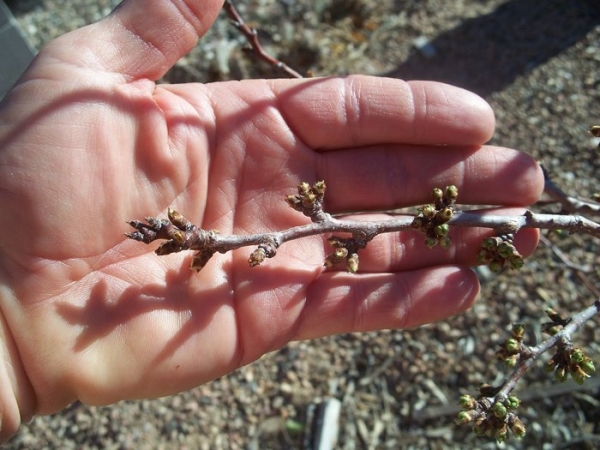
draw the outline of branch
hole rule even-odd
[[[251,47],[252,52],[260,59],[264,60],[272,66],[288,75],[291,78],[304,78],[301,74],[297,72],[281,61],[273,57],[266,52],[260,43],[258,38],[257,31],[246,24],[241,16],[230,0],[226,0],[223,6],[224,10],[230,19],[232,24],[239,30],[246,39]]]
[[[145,222],[135,220],[128,222],[136,231],[126,234],[129,238],[148,244],[156,240],[167,240],[156,249],[158,256],[188,250],[198,251],[192,262],[193,269],[200,270],[215,252],[224,253],[246,246],[259,246],[249,257],[249,265],[255,266],[276,255],[277,249],[286,242],[311,236],[333,233],[346,233],[353,237],[346,239],[331,237],[330,242],[335,250],[325,263],[329,265],[348,259],[348,270],[354,273],[357,269],[358,251],[379,234],[415,229],[422,231],[427,235],[426,244],[431,247],[439,242],[443,245],[449,245],[448,228],[454,226],[491,228],[501,235],[511,235],[523,228],[564,229],[600,237],[600,224],[580,216],[570,216],[547,214],[536,214],[529,211],[519,216],[502,216],[486,215],[482,212],[454,212],[454,203],[459,191],[453,186],[447,187],[445,193],[440,189],[434,189],[435,204],[423,206],[416,218],[410,216],[378,221],[365,221],[338,219],[323,211],[323,201],[326,183],[320,181],[311,186],[303,182],[298,188],[298,195],[285,198],[289,205],[311,219],[312,223],[278,231],[244,235],[221,235],[215,231],[198,228],[176,211],[169,209],[168,220],[148,217]],[[349,261],[350,256],[357,261]]]
[[[560,204],[563,213],[574,214],[587,214],[596,216],[600,216],[600,204],[590,200],[584,200],[567,194],[554,183],[547,172],[545,168],[543,168],[545,180],[544,192],[556,202]]]

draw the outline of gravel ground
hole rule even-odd
[[[302,448],[302,437],[295,425],[305,423],[310,405],[331,396],[343,401],[339,449],[413,448],[418,449],[493,448],[497,447],[452,423],[459,392],[474,392],[482,382],[500,382],[503,373],[493,356],[512,321],[526,322],[531,343],[540,338],[537,331],[547,305],[572,313],[591,303],[600,289],[598,242],[578,236],[547,236],[572,263],[593,267],[587,273],[570,268],[547,246],[542,245],[520,273],[484,277],[481,299],[471,311],[446,321],[413,330],[344,335],[307,342],[295,342],[230,375],[180,395],[149,401],[124,402],[108,407],[90,407],[77,403],[56,415],[35,418],[4,448],[86,448],[143,449],[166,448],[235,449]],[[494,106],[498,124],[493,143],[526,150],[544,163],[558,185],[570,193],[589,198],[598,190],[598,141],[585,131],[600,119],[600,11],[596,1],[576,0],[421,0],[256,0],[237,3],[246,20],[257,27],[265,48],[301,72],[311,69],[315,74],[361,73],[445,81],[473,90],[486,98]],[[584,449],[600,447],[600,392],[596,378],[582,388],[570,383],[555,385],[539,367],[526,374],[518,390],[524,402],[521,417],[528,427],[528,435],[520,442],[512,440],[500,448]],[[243,39],[222,16],[204,41],[167,74],[165,82],[200,81],[277,76],[270,67],[250,59],[242,53]],[[38,48],[58,35],[100,18],[118,3],[114,0],[23,0],[7,2],[33,45]],[[576,338],[598,362],[600,335],[596,322],[586,324]]]

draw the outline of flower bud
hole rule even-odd
[[[512,432],[517,439],[521,439],[525,436],[526,432],[526,429],[524,425],[519,418],[515,416],[512,420],[509,421],[509,427]]]
[[[507,242],[501,242],[497,247],[497,251],[499,256],[506,259],[513,255],[516,250],[514,246],[511,244]]]
[[[428,204],[423,206],[422,211],[421,211],[424,217],[428,219],[432,219],[435,215],[436,214],[436,210],[435,206],[431,204]]]
[[[348,257],[347,261],[346,268],[349,273],[353,273],[353,274],[357,272],[359,267],[359,258],[357,253],[353,253]]]
[[[471,422],[475,419],[476,415],[476,411],[462,411],[457,414],[455,421],[457,425],[466,424]]]
[[[593,362],[591,359],[587,358],[582,362],[580,364],[581,369],[587,374],[590,375],[594,374],[596,370]]]
[[[475,408],[477,404],[477,402],[473,396],[466,394],[463,395],[461,395],[459,399],[459,403],[462,409],[466,410],[470,410]]]
[[[505,406],[500,402],[495,402],[491,409],[494,415],[495,416],[499,418],[505,418],[507,414],[507,410]]]
[[[441,224],[436,226],[435,226],[434,230],[435,234],[439,237],[443,237],[447,235],[448,234],[450,229],[449,225],[445,224]]]
[[[514,354],[520,351],[521,348],[521,344],[518,340],[513,338],[508,338],[505,344],[506,351],[507,350],[510,354]]]
[[[437,199],[441,199],[443,197],[443,193],[442,189],[438,188],[434,188],[432,192],[433,197],[437,200]]]
[[[518,408],[520,404],[520,400],[514,395],[509,395],[504,401],[504,405],[509,409],[513,410]]]
[[[443,207],[438,213],[437,211],[436,217],[440,220],[444,222],[447,222],[452,218],[453,214],[453,209],[450,207]]]
[[[458,188],[454,185],[448,185],[450,186],[446,186],[444,196],[445,194],[446,199],[447,199],[452,202],[456,200],[458,196]]]
[[[583,362],[585,358],[585,354],[583,353],[582,349],[578,348],[574,348],[571,353],[570,356],[570,360],[575,363],[579,363]]]
[[[525,329],[524,325],[519,323],[515,323],[512,327],[511,332],[514,338],[520,341],[524,338]]]

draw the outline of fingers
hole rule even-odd
[[[409,328],[436,321],[459,313],[469,308],[474,301],[479,291],[479,283],[474,273],[469,268],[446,266],[434,269],[397,273],[352,275],[344,273],[330,273],[322,275],[310,287],[307,294],[307,300],[294,339],[308,339],[340,333],[390,329]]]
[[[299,81],[279,81],[272,86],[278,97],[281,111],[292,130],[312,149],[326,150],[387,143],[432,144],[478,145],[489,140],[493,132],[495,122],[491,107],[479,96],[459,88],[440,83],[419,81],[409,82],[394,79],[360,76],[350,76],[343,78],[339,77]]]
[[[386,145],[365,147],[349,151],[331,151],[320,155],[316,177],[330,182],[326,196],[326,208],[331,212],[388,209],[431,202],[431,192],[434,187],[442,188],[451,183],[459,188],[458,204],[527,206],[537,201],[543,191],[544,181],[542,170],[535,160],[526,154],[510,149],[488,146],[481,147],[409,146]]]
[[[180,58],[190,51],[199,39],[209,28],[215,19],[223,4],[223,0],[125,0],[105,19],[93,25],[66,35],[49,45],[46,51],[52,53],[61,60],[88,68],[121,74],[134,79],[147,78],[154,80],[159,78]]]

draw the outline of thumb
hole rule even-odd
[[[176,62],[196,45],[198,38],[205,34],[216,18],[223,4],[223,0],[125,0],[107,17],[99,22],[67,34],[48,45],[43,51],[64,62],[88,69],[120,74],[131,80],[144,78],[156,80],[165,74]]]

